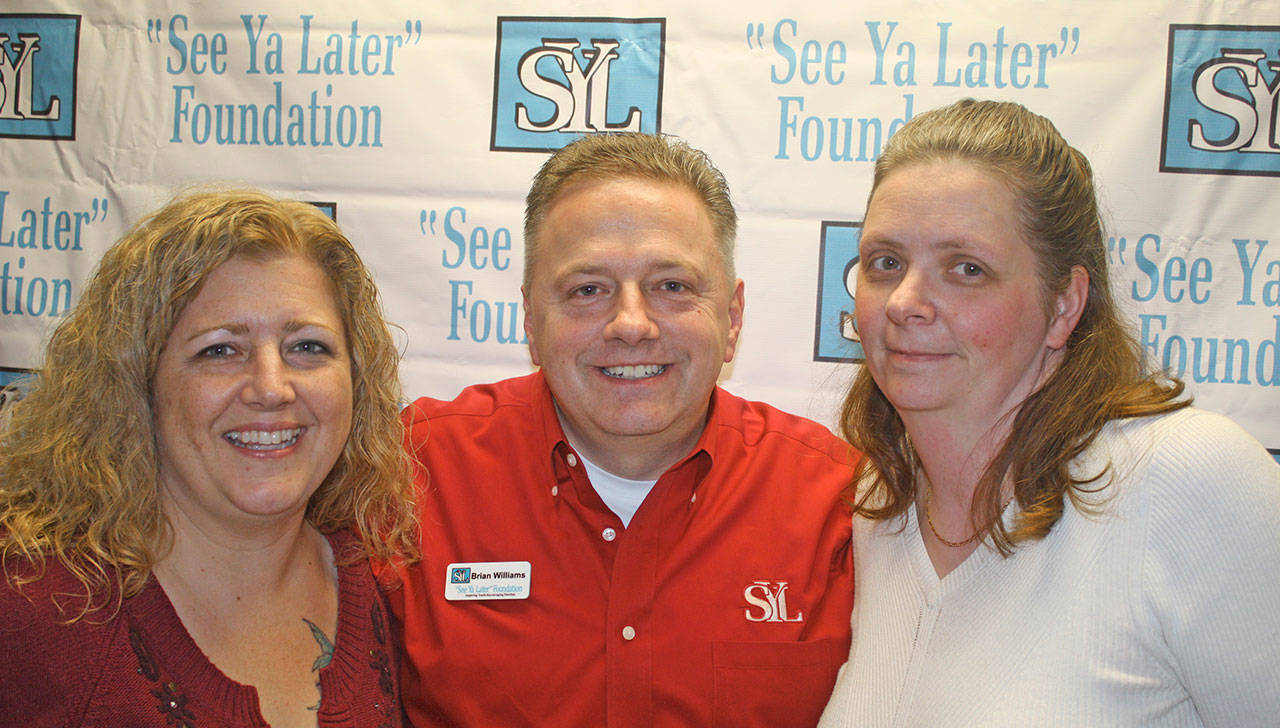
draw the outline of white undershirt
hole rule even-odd
[[[630,521],[656,482],[656,480],[631,480],[617,476],[601,468],[590,461],[579,450],[577,454],[582,463],[595,490],[607,506],[622,520],[624,527],[629,525]]]

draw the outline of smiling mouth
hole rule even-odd
[[[948,355],[940,353],[916,351],[890,350],[890,354],[897,358],[912,361],[925,361],[929,362],[939,360],[944,358]]]
[[[644,365],[630,365],[606,367],[599,368],[605,375],[614,378],[632,380],[650,378],[665,372],[666,365],[646,364]]]
[[[269,431],[258,430],[246,431],[234,431],[226,433],[223,437],[235,446],[257,451],[268,451],[284,449],[294,445],[298,440],[303,428],[299,427],[289,429]]]

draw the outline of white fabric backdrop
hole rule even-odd
[[[1094,163],[1108,219],[1117,291],[1154,358],[1187,378],[1201,406],[1229,413],[1275,451],[1280,443],[1280,241],[1277,237],[1280,163],[1280,26],[1280,0],[1106,2],[793,2],[782,12],[772,3],[613,2],[456,3],[227,0],[216,2],[4,0],[0,22],[0,378],[38,365],[40,342],[106,247],[180,186],[210,180],[245,182],[287,196],[329,204],[376,274],[391,318],[402,327],[406,392],[449,397],[466,385],[530,371],[519,322],[522,196],[546,152],[515,149],[558,146],[576,129],[635,127],[675,134],[706,150],[729,178],[741,218],[737,266],[747,285],[746,327],[737,360],[723,373],[728,389],[831,424],[853,365],[837,360],[855,353],[839,336],[838,313],[853,306],[839,282],[852,255],[876,152],[895,121],[965,96],[1015,100],[1050,118]]]

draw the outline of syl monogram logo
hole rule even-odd
[[[548,151],[560,148],[582,134],[619,131],[659,132],[665,20],[659,19],[575,18],[499,18],[491,150]]]
[[[586,69],[580,68],[574,53],[581,45],[576,41],[559,41],[544,39],[546,44],[532,50],[520,60],[519,77],[524,88],[539,97],[551,101],[555,107],[555,113],[542,124],[531,120],[528,105],[521,103],[516,104],[516,127],[528,131],[553,131],[579,133],[602,131],[639,131],[642,113],[639,108],[632,106],[627,110],[625,121],[619,124],[610,124],[607,119],[610,63],[619,57],[617,51],[620,44],[617,40],[596,40],[591,48],[582,50],[590,65]],[[567,88],[538,74],[538,63],[545,58],[554,58],[570,84]]]
[[[1205,124],[1194,118],[1190,121],[1190,144],[1193,148],[1214,151],[1241,151],[1280,154],[1280,142],[1277,138],[1276,98],[1280,88],[1280,74],[1274,74],[1270,82],[1263,79],[1259,66],[1263,63],[1272,71],[1280,70],[1280,62],[1266,60],[1268,54],[1259,49],[1236,51],[1223,48],[1223,55],[1205,62],[1196,70],[1192,84],[1195,97],[1204,107],[1231,119],[1234,129],[1222,139],[1214,140],[1205,135]],[[1234,82],[1242,84],[1248,97],[1233,95],[1222,90]]]
[[[0,14],[0,137],[16,137],[58,139],[74,139],[76,78],[80,16],[65,15]]]
[[[788,583],[784,581],[775,582],[763,581],[755,581],[744,589],[743,598],[752,606],[745,609],[746,620],[754,622],[803,622],[803,613],[798,610],[792,615],[788,613],[787,596]]]
[[[9,35],[0,32],[0,119],[46,119],[55,120],[59,119],[60,99],[53,95],[49,100],[49,108],[41,113],[33,109],[32,55],[40,49],[40,36],[36,34],[19,34],[16,42],[12,42]],[[11,53],[16,54],[16,62],[11,61]]]
[[[1175,25],[1170,27],[1169,56],[1161,164],[1161,171],[1253,175],[1280,175],[1280,31],[1280,27]]]

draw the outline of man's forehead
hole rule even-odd
[[[711,213],[704,201],[694,190],[680,183],[637,177],[622,176],[595,180],[585,179],[560,189],[548,206],[544,220],[538,232],[538,247],[565,242],[578,243],[593,236],[632,235],[643,237],[648,234],[669,235],[674,232],[676,237],[686,238],[690,249],[698,248],[704,235],[714,245],[715,231]]]
[[[710,214],[709,207],[694,187],[682,180],[641,174],[613,173],[600,173],[584,170],[573,175],[562,182],[548,201],[547,207],[548,211],[565,198],[584,189],[608,185],[625,190],[629,189],[658,188],[664,191],[682,191],[688,193],[697,199],[700,208]]]
[[[547,204],[542,223],[537,229],[537,257],[527,260],[527,281],[559,279],[567,275],[620,272],[622,268],[646,268],[646,274],[664,270],[686,270],[702,275],[715,275],[710,269],[725,266],[712,213],[705,198],[683,180],[640,175],[579,173],[563,183]],[[696,210],[690,218],[688,210]]]
[[[551,274],[557,277],[577,275],[614,275],[624,273],[634,273],[651,274],[672,271],[689,271],[701,273],[710,266],[701,256],[684,254],[681,250],[665,246],[657,248],[640,244],[631,246],[610,246],[606,248],[587,247],[578,250],[570,257],[564,258]]]

